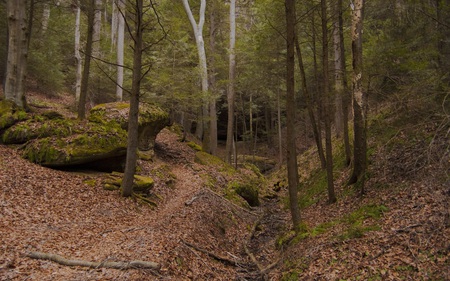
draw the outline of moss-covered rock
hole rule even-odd
[[[164,128],[170,124],[169,114],[157,106],[145,103],[140,103],[139,110],[139,117],[138,121],[139,125],[138,129],[139,137],[139,145],[138,143],[139,150],[145,151],[153,149],[155,140],[158,133]],[[126,130],[128,126],[129,103],[123,102],[117,102],[113,103],[101,104],[94,107],[90,112],[89,121],[101,124],[118,123],[122,128]]]
[[[248,203],[251,207],[255,207],[260,205],[258,187],[250,182],[241,183],[239,182],[232,182],[230,185],[231,189],[232,189]]]
[[[57,137],[66,137],[76,132],[77,125],[75,121],[57,118],[56,119],[46,120],[42,116],[38,116],[38,117],[21,122],[17,123],[6,130],[3,135],[2,138],[3,143],[8,144],[21,144],[33,139],[39,138],[43,138],[52,136]]]
[[[23,157],[35,163],[50,167],[58,167],[76,165],[87,163],[91,163],[99,160],[113,158],[126,155],[127,132],[117,125],[111,124],[106,125],[91,123],[87,123],[83,125],[84,131],[63,138],[55,136],[32,140],[26,146],[23,152]]]
[[[1,132],[10,127],[16,123],[20,121],[25,120],[28,118],[28,114],[22,109],[17,106],[16,104],[11,101],[7,100],[1,100],[0,103],[0,132]]]

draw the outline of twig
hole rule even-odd
[[[422,224],[413,224],[415,225],[410,225],[403,228],[393,230],[398,233],[407,232],[408,229],[409,231],[409,229],[422,226]]]
[[[160,266],[158,263],[135,260],[127,262],[92,262],[83,260],[79,260],[67,259],[59,255],[55,254],[46,253],[38,252],[29,252],[25,256],[35,259],[39,259],[52,261],[62,265],[71,266],[77,266],[93,268],[109,268],[125,270],[130,269],[150,269],[159,270]]]

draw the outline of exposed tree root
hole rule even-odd
[[[109,268],[125,270],[130,269],[148,269],[159,270],[160,266],[158,263],[135,260],[127,262],[112,262],[108,261],[102,262],[93,262],[82,260],[77,260],[67,259],[59,255],[39,252],[30,252],[25,255],[34,259],[49,260],[65,266],[77,266],[93,268]]]

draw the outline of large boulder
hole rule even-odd
[[[140,151],[148,151],[153,149],[157,134],[164,128],[170,124],[169,114],[157,106],[146,103],[140,103],[138,124],[139,142],[138,147]],[[115,103],[100,104],[91,109],[89,119],[89,121],[101,124],[118,123],[120,127],[126,130],[128,126],[129,103],[121,102],[113,102]]]
[[[84,164],[95,164],[103,167],[106,165],[117,168],[120,164],[112,165],[115,163],[120,162],[119,159],[123,160],[126,153],[127,141],[127,133],[117,124],[112,123],[107,125],[88,122],[83,125],[84,131],[78,131],[71,135],[66,137],[53,136],[44,138],[35,139],[28,142],[23,151],[23,157],[33,162],[50,167],[60,167]],[[109,168],[99,168],[101,170],[109,170]]]

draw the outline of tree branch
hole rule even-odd
[[[39,259],[52,261],[62,265],[71,266],[77,266],[93,268],[109,268],[125,270],[130,269],[148,269],[159,270],[160,266],[158,263],[135,260],[127,262],[107,262],[109,261],[101,262],[93,262],[82,260],[77,260],[67,259],[59,255],[39,252],[29,252],[25,256],[35,259]]]

